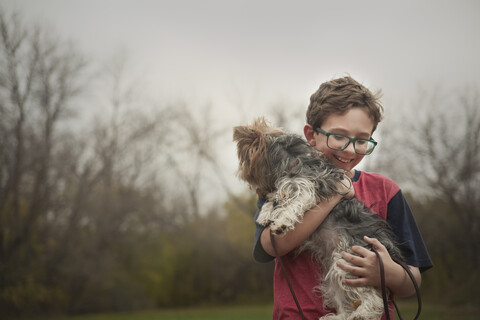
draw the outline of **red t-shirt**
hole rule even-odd
[[[284,264],[298,300],[306,319],[317,319],[335,310],[324,310],[322,298],[318,292],[314,292],[313,289],[318,283],[322,276],[320,266],[316,264],[308,253],[303,253],[297,256],[293,251],[281,258]],[[353,184],[355,191],[355,197],[363,201],[367,207],[370,207],[372,211],[383,219],[387,219],[387,207],[391,198],[397,194],[400,189],[392,180],[378,174],[357,171],[357,175],[353,180]],[[273,319],[300,319],[299,313],[281,268],[277,259],[275,259],[274,284],[274,298]],[[390,302],[390,316],[393,320],[393,304]]]

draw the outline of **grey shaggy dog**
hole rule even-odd
[[[249,184],[266,201],[261,210],[257,222],[264,226],[270,226],[271,232],[280,235],[294,229],[295,224],[302,221],[304,213],[322,201],[338,193],[336,186],[345,181],[351,181],[345,175],[343,170],[335,166],[323,157],[321,153],[311,146],[300,136],[286,133],[269,125],[263,118],[259,118],[251,125],[234,127],[233,139],[237,144],[237,152],[239,160],[238,176]],[[402,255],[396,244],[394,235],[386,221],[374,214],[358,199],[342,199],[334,208],[319,227],[301,246],[296,249],[296,253],[309,252],[316,261],[320,263],[323,273],[321,284],[314,288],[323,296],[325,307],[336,309],[337,313],[327,315],[321,318],[325,320],[356,319],[381,319],[384,310],[384,306],[380,289],[372,287],[353,287],[344,285],[341,280],[350,276],[335,264],[340,260],[347,263],[341,256],[342,251],[352,253],[351,246],[367,246],[363,240],[364,236],[378,239],[386,248],[393,259],[403,260]]]

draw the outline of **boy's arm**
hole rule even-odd
[[[280,236],[274,235],[276,247],[280,256],[284,255],[296,248],[313,233],[324,220],[330,212],[343,197],[348,198],[353,198],[355,192],[351,184],[343,184],[339,183],[338,188],[339,192],[345,195],[337,194],[320,203],[305,213],[302,222],[296,224],[294,229],[289,231],[285,234]],[[261,234],[260,239],[261,244],[266,253],[267,253],[275,258],[275,252],[272,245],[270,235],[270,228],[266,227]],[[351,186],[347,189],[347,185]]]

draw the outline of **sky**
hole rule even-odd
[[[306,108],[310,96],[323,81],[349,74],[373,90],[382,89],[384,95],[383,102],[386,109],[400,108],[413,98],[420,87],[426,89],[437,87],[452,90],[465,86],[480,86],[480,0],[407,0],[403,1],[369,0],[324,1],[320,0],[245,0],[239,1],[215,0],[0,0],[0,6],[7,9],[18,8],[28,20],[49,25],[94,60],[108,59],[117,51],[124,50],[148,80],[146,86],[152,95],[172,99],[181,97],[189,101],[210,102],[217,108],[217,120],[233,125],[241,119],[262,115],[272,103],[282,102]],[[244,117],[238,116],[239,104],[243,107]]]
[[[321,1],[247,0],[239,1],[217,0],[22,0],[0,0],[5,8],[19,8],[29,20],[49,24],[94,59],[106,59],[120,49],[127,51],[132,61],[148,74],[152,88],[160,94],[174,96],[187,95],[229,105],[235,92],[253,96],[252,100],[267,104],[280,99],[290,99],[307,105],[309,96],[317,89],[321,82],[347,73],[373,89],[382,89],[388,102],[403,98],[420,86],[438,85],[444,87],[453,87],[476,82],[480,68],[480,2],[475,0],[446,1],[442,0],[372,1]],[[262,106],[252,106],[254,112]]]

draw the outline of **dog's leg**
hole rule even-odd
[[[261,209],[261,210],[257,219],[257,223],[258,223],[263,226],[266,226],[270,224],[274,219],[273,215],[272,214],[274,207],[273,208],[273,203],[270,201],[266,201],[268,202],[265,202]],[[269,196],[268,194],[267,199],[270,198],[270,194]]]
[[[315,184],[311,180],[304,178],[290,178],[286,177],[279,180],[276,185],[277,189],[272,199],[273,211],[271,214],[271,230],[278,235],[283,234],[294,228],[295,224],[302,221],[304,213],[316,205],[317,201],[315,190]]]
[[[346,295],[348,290],[352,290],[353,287],[348,287],[342,284],[342,280],[346,277],[347,273],[336,265],[337,260],[342,259],[341,254],[342,248],[337,247],[332,254],[330,267],[324,277],[321,285],[319,288],[323,296],[324,306],[335,309],[338,313],[334,314],[330,314],[320,318],[322,320],[346,320],[353,311],[354,310],[353,306],[349,303]]]
[[[377,289],[371,286],[363,287],[354,287],[343,285],[342,280],[350,276],[349,274],[337,266],[337,262],[340,261],[347,263],[341,256],[341,251],[346,249],[340,246],[332,253],[332,264],[324,278],[322,286],[320,288],[327,306],[337,309],[336,319],[333,315],[320,318],[323,320],[337,319],[356,320],[380,320],[383,313],[383,301]]]
[[[322,317],[318,319],[320,320],[346,320],[345,316],[343,315],[329,314],[325,316],[322,316]]]

